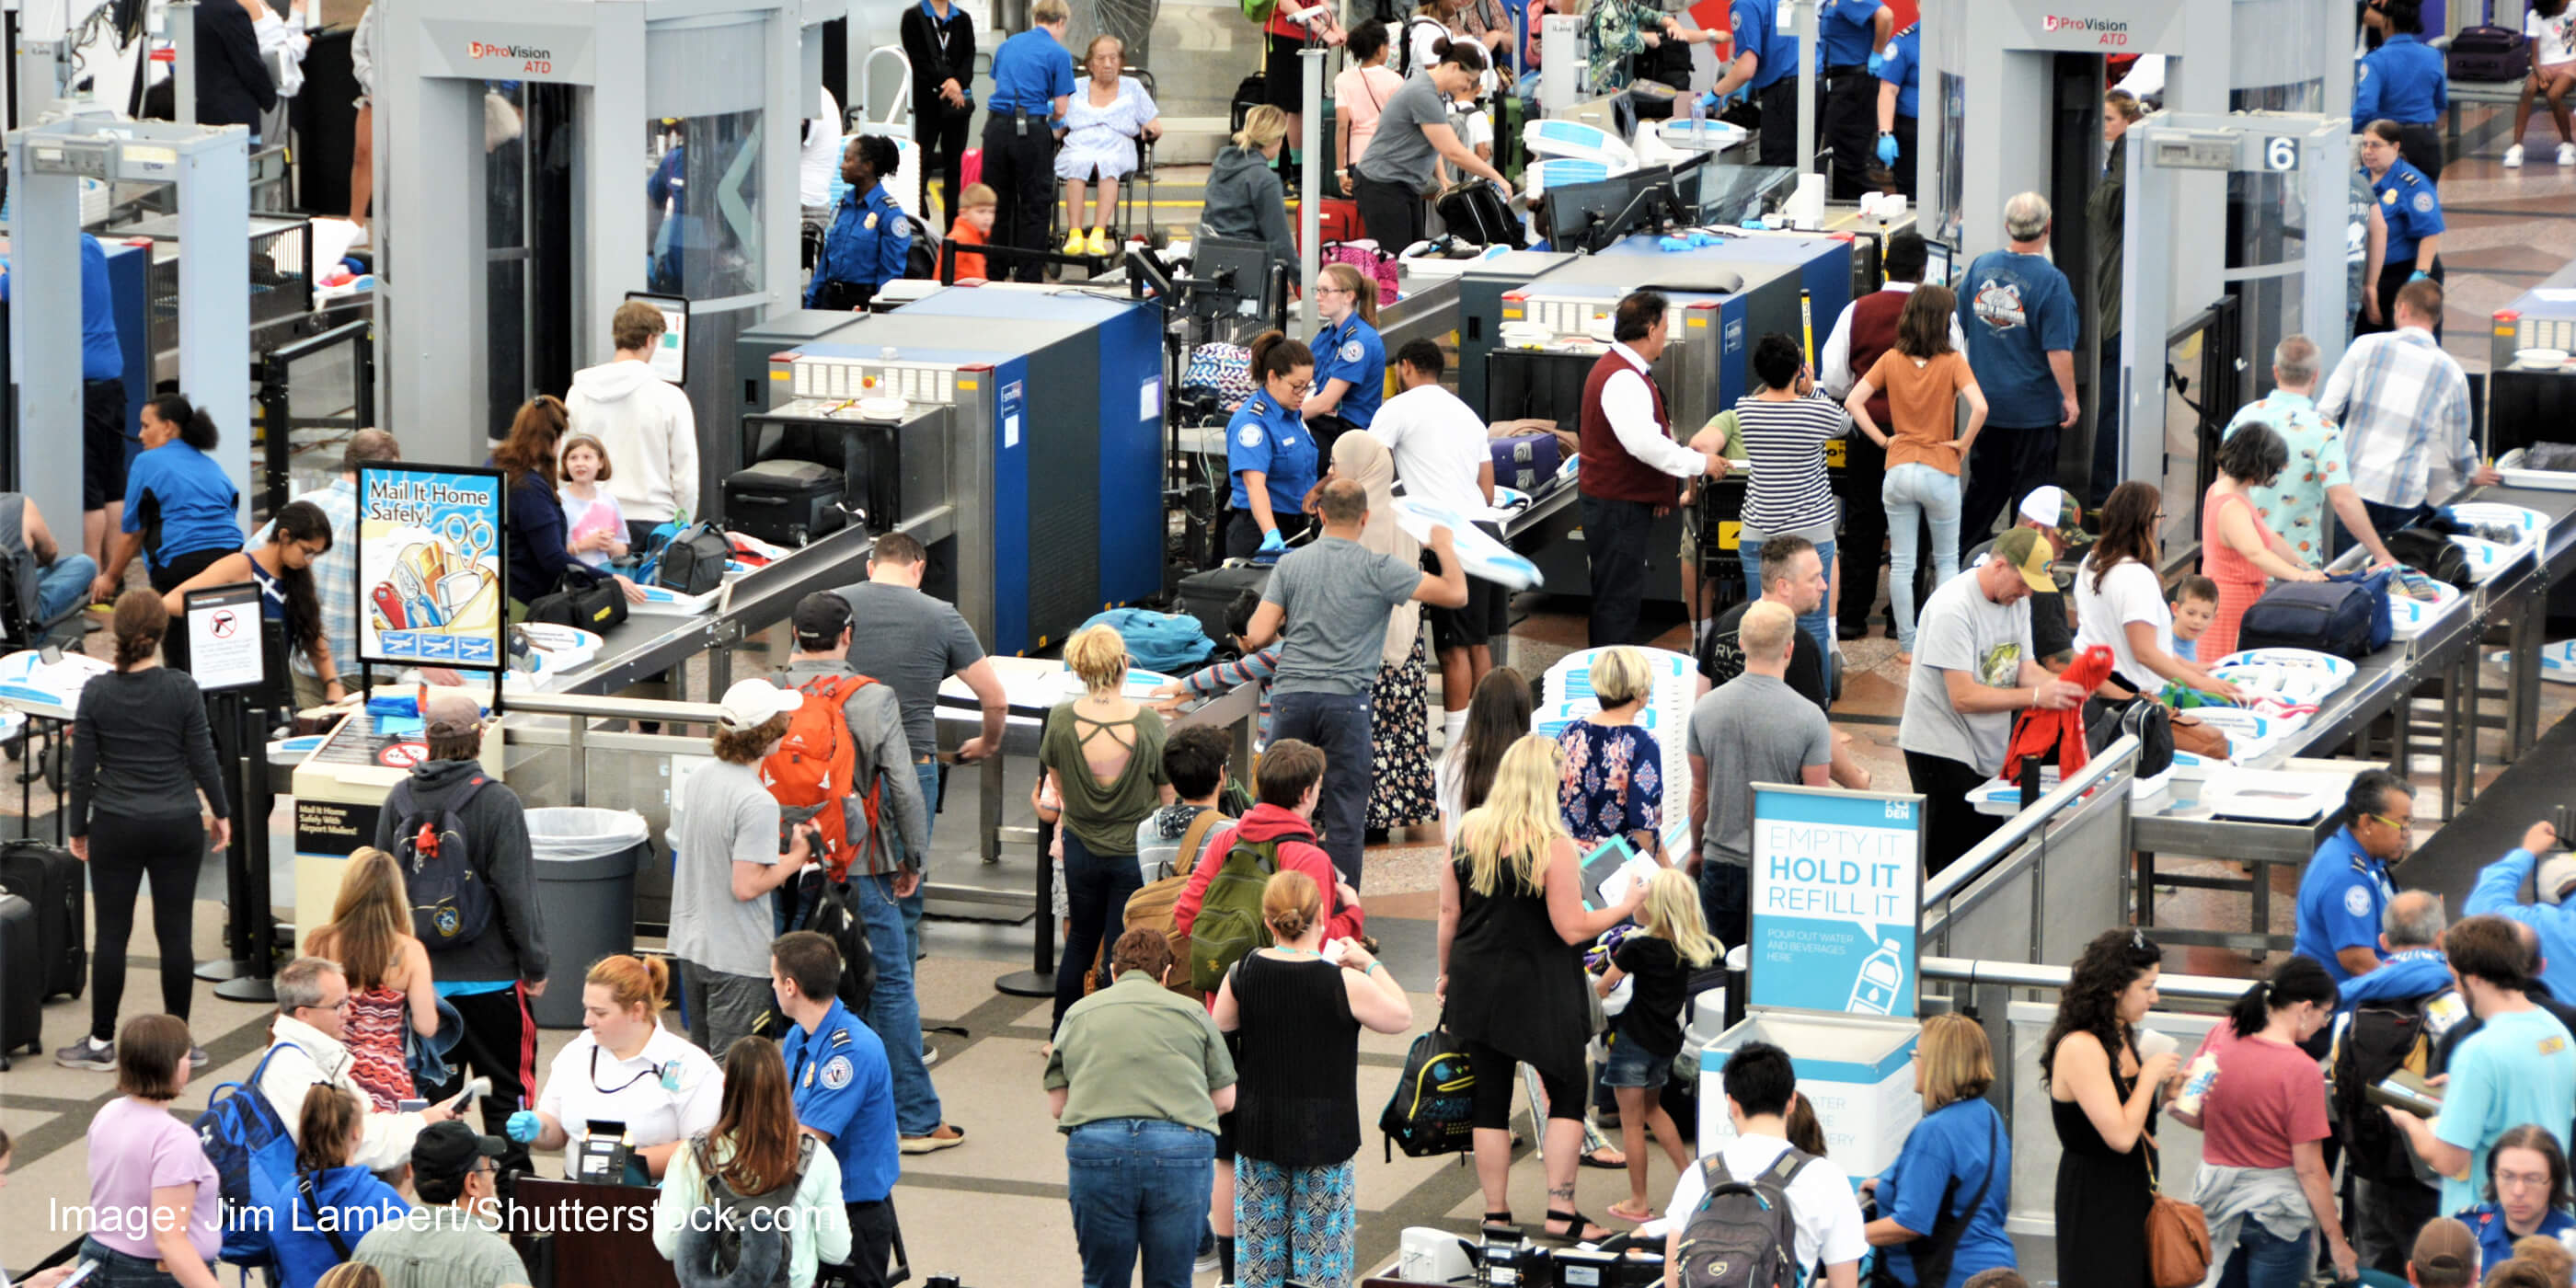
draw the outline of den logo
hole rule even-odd
[[[470,40],[467,44],[469,61],[510,60],[521,63],[520,69],[523,73],[544,75],[552,73],[552,53],[550,49],[513,44],[496,44]]]
[[[2113,47],[2126,46],[2129,42],[2129,25],[2126,21],[2100,18],[2053,15],[2042,16],[2043,30],[2048,33],[2067,32],[2098,35],[2100,45]]]

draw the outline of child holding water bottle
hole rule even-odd
[[[1657,869],[1649,882],[1640,928],[1621,939],[1595,989],[1606,998],[1623,979],[1634,978],[1630,1002],[1615,1020],[1603,1082],[1612,1089],[1619,1108],[1631,1193],[1627,1201],[1608,1208],[1611,1216],[1640,1224],[1659,1215],[1648,1195],[1647,1131],[1650,1126],[1677,1170],[1688,1171],[1693,1162],[1658,1095],[1682,1046],[1682,1013],[1691,974],[1714,963],[1723,948],[1705,929],[1696,879],[1678,868]]]
[[[568,552],[594,570],[605,570],[611,562],[628,554],[627,527],[615,495],[598,485],[610,480],[613,471],[602,441],[590,435],[573,435],[565,441],[561,454],[562,482],[558,497],[566,518]]]

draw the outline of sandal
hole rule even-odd
[[[1519,1239],[1523,1233],[1513,1221],[1509,1210],[1484,1212],[1480,1227],[1480,1236]]]
[[[1596,1242],[1611,1237],[1615,1232],[1591,1222],[1577,1211],[1549,1210],[1546,1215],[1546,1225],[1564,1224],[1566,1228],[1562,1233],[1543,1227],[1539,1237],[1549,1241],[1568,1245],[1585,1242]]]
[[[1579,1160],[1580,1166],[1606,1170],[1624,1170],[1628,1164],[1623,1152],[1606,1145],[1584,1153]]]
[[[1609,1206],[1606,1213],[1616,1219],[1637,1224],[1643,1224],[1656,1219],[1658,1214],[1650,1207],[1632,1210],[1624,1201]]]

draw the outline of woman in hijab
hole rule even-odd
[[[1419,604],[1409,602],[1392,609],[1379,675],[1372,687],[1372,785],[1365,823],[1372,844],[1381,840],[1393,829],[1436,818],[1436,786],[1427,744],[1426,653]],[[1368,433],[1343,434],[1332,448],[1332,475],[1357,481],[1367,490],[1369,515],[1359,543],[1371,551],[1413,562],[1421,561],[1421,546],[1398,525],[1392,488],[1394,473],[1390,450]]]

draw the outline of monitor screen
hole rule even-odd
[[[1763,215],[1784,201],[1794,190],[1798,172],[1791,168],[1715,164],[1698,167],[1696,190],[1685,189],[1683,196],[1695,209],[1701,222],[1716,226],[1735,226]]]
[[[1272,255],[1265,242],[1203,237],[1194,242],[1190,277],[1210,284],[1194,289],[1192,310],[1206,316],[1259,313],[1266,307]]]
[[[1955,251],[1945,243],[1926,239],[1925,246],[1927,256],[1924,283],[1945,286],[1951,285],[1953,280]]]

